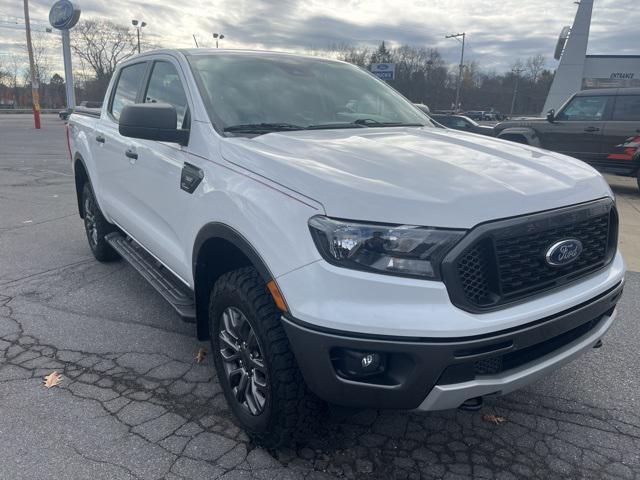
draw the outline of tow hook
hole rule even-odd
[[[594,345],[593,348],[596,349],[600,348],[604,345],[603,344],[602,340],[598,340]]]
[[[483,397],[476,397],[467,400],[461,405],[457,408],[460,410],[465,411],[478,411],[482,408],[483,404]]]

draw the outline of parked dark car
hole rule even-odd
[[[445,115],[433,114],[429,116],[435,121],[449,128],[474,133],[490,136],[494,136],[494,131],[492,127],[479,125],[477,122],[463,115]]]
[[[620,89],[597,89],[578,92],[569,99],[557,112],[551,111],[547,114],[547,118],[521,118],[500,123],[495,127],[496,137],[536,146],[572,156],[588,163],[600,171],[626,176],[636,177],[640,189],[640,88],[622,88]]]

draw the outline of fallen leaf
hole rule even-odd
[[[506,417],[491,414],[487,414],[482,417],[484,421],[498,425],[499,425],[507,421]]]
[[[202,363],[205,359],[207,352],[206,348],[203,347],[199,349],[196,355],[195,360],[196,363]]]
[[[62,380],[62,376],[56,371],[54,371],[54,372],[44,377],[44,386],[47,388],[51,388],[60,384]]]

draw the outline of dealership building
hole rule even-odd
[[[551,109],[557,109],[575,92],[586,89],[603,88],[640,87],[640,55],[587,55],[588,41],[594,0],[580,0],[577,13],[572,27],[565,27],[561,32],[554,57],[560,61],[542,113],[544,114]]]

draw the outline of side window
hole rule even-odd
[[[618,121],[640,121],[640,95],[631,95],[629,96],[619,96],[616,98],[616,102],[611,120]]]
[[[124,67],[120,73],[113,97],[110,111],[114,118],[118,121],[123,108],[128,105],[135,103],[137,95],[146,67],[146,63],[139,63],[130,66]]]
[[[599,121],[603,119],[609,97],[607,96],[583,96],[581,97],[575,97],[558,116],[558,120],[573,121]]]
[[[177,125],[182,128],[189,128],[189,125],[185,125],[184,123],[188,105],[184,89],[179,76],[174,66],[168,62],[158,61],[154,65],[144,100],[145,103],[166,103],[172,105],[176,108],[177,116]]]

